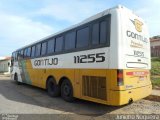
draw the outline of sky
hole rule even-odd
[[[160,0],[0,0],[0,56],[10,56],[13,51],[26,45],[62,30],[75,24],[80,22],[88,17],[89,17],[104,10],[118,5],[119,4],[123,5],[128,8],[134,11],[138,15],[144,19],[148,25],[150,34],[150,37],[157,35],[160,35]]]

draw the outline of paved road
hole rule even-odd
[[[50,118],[61,119],[83,119],[103,119],[108,117],[108,115],[113,114],[160,114],[160,102],[155,102],[147,100],[141,100],[133,103],[133,104],[120,107],[115,107],[98,104],[81,100],[77,100],[73,103],[69,103],[62,100],[60,97],[56,98],[52,98],[48,96],[46,91],[42,89],[34,87],[27,85],[18,85],[8,77],[0,76],[0,114],[55,114]],[[45,115],[44,115],[39,118],[44,118]]]

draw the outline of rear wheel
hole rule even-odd
[[[60,89],[58,85],[57,85],[55,80],[53,78],[49,78],[47,84],[47,90],[48,94],[52,97],[56,97],[60,95]]]
[[[65,101],[72,102],[74,101],[73,93],[73,89],[72,85],[69,80],[65,79],[65,81],[64,79],[61,85],[61,96]]]

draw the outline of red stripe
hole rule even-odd
[[[133,72],[126,72],[126,75],[131,76],[145,76],[150,73],[147,71],[135,71]]]
[[[133,72],[127,72],[126,75],[133,75]]]

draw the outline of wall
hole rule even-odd
[[[151,56],[154,57],[160,57],[160,39],[151,39]]]
[[[0,60],[0,73],[9,72],[10,72],[10,65],[8,65],[8,62],[10,64],[10,60]]]

